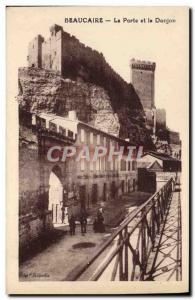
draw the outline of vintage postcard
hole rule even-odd
[[[140,294],[189,293],[189,81],[189,26],[190,12],[188,7],[54,7],[17,7],[6,8],[7,68],[7,268],[7,294]]]

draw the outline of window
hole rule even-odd
[[[121,160],[121,171],[126,171],[126,161],[125,160]]]
[[[93,132],[90,132],[90,144],[93,144]]]
[[[97,145],[100,145],[100,135],[98,133],[97,138]]]
[[[93,184],[92,186],[92,190],[91,194],[92,202],[95,203],[98,201],[98,185],[97,184]]]
[[[119,165],[119,163],[117,159],[115,159],[115,170],[118,171]]]
[[[93,162],[94,161],[90,160],[90,171],[93,171]]]
[[[113,158],[113,169],[115,172],[116,168],[116,160],[117,159]]]
[[[100,158],[101,162],[101,171],[102,171],[106,170],[104,168],[104,161],[105,157],[101,157],[103,158]]]
[[[103,142],[103,143],[106,148],[106,137],[104,137]]]
[[[104,169],[106,172],[107,168],[106,161],[106,157],[102,158],[104,159]]]
[[[113,170],[113,160],[111,160],[110,168],[112,172]]]
[[[85,133],[84,129],[81,129],[81,142],[85,142]]]
[[[136,161],[134,159],[132,162],[132,170],[135,171],[136,169]]]
[[[57,132],[57,128],[56,124],[55,124],[51,122],[49,122],[49,130],[55,132]]]
[[[83,159],[81,159],[80,163],[81,171],[84,171],[85,169],[85,160]]]
[[[64,127],[59,126],[59,133],[63,135],[64,136],[66,136],[66,129],[62,128]]]
[[[98,157],[95,163],[96,163],[96,171],[99,171],[99,159]]]
[[[69,130],[68,131],[68,136],[69,138],[73,138],[73,132]]]
[[[100,157],[98,158],[99,164],[99,171],[101,171],[101,158]]]

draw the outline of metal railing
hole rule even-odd
[[[118,228],[94,253],[91,257],[70,273],[68,275],[64,280],[74,281],[77,280],[88,280],[95,281],[103,279],[113,281],[117,280],[121,281],[136,280],[147,280],[147,272],[148,260],[155,243],[155,240],[160,233],[161,225],[165,218],[168,205],[171,199],[174,184],[174,180],[171,178],[166,184],[143,204],[129,215]]]

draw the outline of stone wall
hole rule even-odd
[[[164,109],[157,109],[156,112],[156,121],[157,125],[159,125],[163,127],[164,128],[166,128],[166,110]]]
[[[40,68],[42,65],[42,43],[44,39],[43,38],[41,35],[37,35],[29,44],[28,51],[28,56],[27,58],[28,62],[28,66],[31,67],[35,67]]]
[[[62,31],[60,30],[56,31],[55,28],[51,28],[51,36],[47,40],[43,42],[42,47],[42,68],[46,69],[50,69],[55,71],[59,71],[61,74],[62,62]]]
[[[19,192],[19,212],[22,216],[36,210],[36,205],[38,201],[38,196],[40,184],[39,162],[38,161],[38,146],[37,139],[36,135],[32,133],[31,129],[28,128],[20,124],[19,135]]]
[[[179,132],[170,131],[169,129],[168,134],[169,144],[174,144],[179,145],[180,143],[180,136]]]
[[[20,124],[19,131],[19,217],[19,240],[20,256],[22,256],[25,250],[35,241],[43,235],[48,233],[53,229],[52,218],[52,214],[45,205],[45,199],[47,199],[47,196],[41,187],[43,181],[41,177],[42,176],[40,162],[38,158],[38,145],[37,134],[32,131],[32,128]]]
[[[30,247],[32,243],[44,235],[49,233],[49,232],[53,230],[52,219],[52,213],[50,212],[46,212],[43,218],[36,216],[29,215],[23,216],[22,215],[19,219],[19,242],[20,256],[21,258],[24,252],[29,247]]]

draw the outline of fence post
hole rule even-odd
[[[124,280],[128,281],[128,238],[129,240],[128,234],[128,230],[126,225],[125,230],[125,269]]]
[[[119,251],[119,280],[122,281],[123,281],[123,246],[122,246]],[[123,236],[121,231],[120,234],[119,243],[123,241]]]
[[[152,244],[152,248],[154,247],[155,241],[156,228],[155,227],[155,208],[154,197],[152,200],[152,206],[151,215],[152,221],[151,228]]]
[[[141,276],[141,280],[144,280],[144,276],[146,271],[146,255],[147,257],[146,248],[146,234],[145,217],[146,219],[145,214],[145,208],[142,209],[142,211],[141,215],[142,214],[141,218],[142,216],[141,229],[141,263],[142,269]]]

